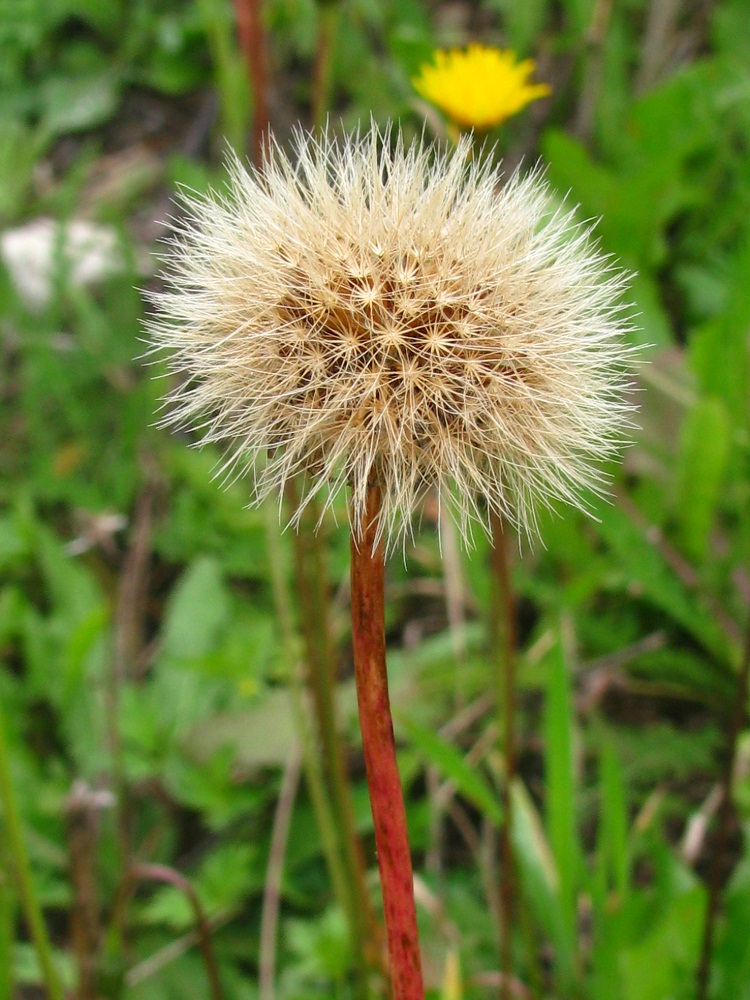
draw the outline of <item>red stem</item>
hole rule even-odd
[[[351,574],[353,645],[356,685],[365,762],[374,825],[388,944],[393,1000],[424,1000],[424,995],[413,889],[413,876],[403,795],[397,764],[387,682],[384,616],[384,552],[382,543],[375,544],[380,500],[380,487],[370,486],[367,491],[367,506],[362,537],[351,542]]]
[[[235,0],[238,40],[248,66],[252,86],[254,107],[251,143],[251,160],[258,169],[262,166],[264,144],[268,138],[267,134],[269,122],[267,105],[266,40],[262,16],[262,0]]]

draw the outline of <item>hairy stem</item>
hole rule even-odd
[[[697,983],[696,1000],[706,1000],[707,995],[716,920],[718,916],[721,894],[721,871],[724,863],[732,810],[732,783],[739,737],[745,716],[750,682],[750,620],[745,635],[744,646],[737,681],[737,691],[731,720],[729,726],[725,756],[721,779],[721,799],[718,811],[716,839],[709,880],[709,890],[701,952],[696,979]]]
[[[404,801],[397,763],[387,680],[384,616],[384,551],[382,542],[376,542],[377,518],[380,508],[380,487],[369,485],[362,535],[359,539],[351,537],[351,602],[355,675],[365,763],[373,817],[386,925],[393,1000],[424,1000],[424,994],[413,888],[413,876]]]
[[[493,661],[497,669],[497,700],[500,737],[505,766],[502,794],[503,815],[500,831],[501,876],[500,881],[502,1000],[510,1000],[512,971],[512,932],[515,908],[515,867],[512,839],[512,787],[516,772],[516,696],[515,685],[517,637],[515,599],[511,583],[507,533],[500,516],[494,513],[491,517],[492,538],[493,604]]]
[[[19,810],[17,804],[10,769],[2,708],[0,705],[0,805],[2,809],[2,825],[7,843],[6,853],[10,868],[14,871],[18,891],[30,936],[36,952],[43,981],[48,1000],[63,1000],[64,995],[60,979],[55,965],[42,911],[32,878]]]

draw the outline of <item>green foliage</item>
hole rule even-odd
[[[576,960],[576,886],[580,864],[580,852],[576,827],[576,801],[574,779],[574,741],[570,679],[559,644],[548,663],[549,678],[546,693],[545,741],[548,751],[545,763],[545,781],[547,793],[547,836],[556,871],[557,895],[564,941],[563,955],[569,960],[569,967],[565,970],[570,976]]]
[[[501,822],[502,815],[496,795],[477,770],[470,765],[463,754],[429,729],[405,720],[403,727],[410,741],[440,773],[442,777],[450,779],[455,785],[457,790],[469,801],[474,803],[481,811],[496,823]]]
[[[709,543],[709,534],[714,524],[730,451],[730,422],[724,405],[718,399],[706,398],[699,401],[687,416],[683,430],[677,469],[675,512],[680,524],[680,532],[684,549],[696,562],[705,557]]]
[[[123,850],[188,876],[209,918],[226,996],[257,1000],[261,917],[276,803],[302,717],[289,686],[299,652],[279,621],[265,513],[249,509],[246,484],[221,485],[212,478],[222,455],[152,426],[167,373],[142,361],[143,288],[153,283],[154,217],[164,218],[176,185],[221,189],[223,140],[243,151],[254,106],[229,0],[134,0],[130,3],[5,0],[0,15],[0,688],[16,795],[38,894],[66,983],[75,982],[77,962],[68,928],[74,898],[67,800],[76,781],[95,798],[91,871],[98,895],[104,995],[129,1000],[205,999],[206,979],[185,894],[168,885],[123,884]],[[692,842],[710,809],[736,690],[750,560],[750,90],[746,0],[720,0],[652,52],[654,4],[488,0],[480,5],[356,0],[339,5],[331,69],[333,122],[400,119],[407,137],[426,127],[409,81],[437,44],[494,41],[535,59],[554,95],[492,136],[498,155],[543,159],[549,180],[632,277],[633,342],[648,345],[636,377],[642,424],[607,503],[592,501],[595,518],[561,510],[542,515],[543,545],[515,560],[514,583],[519,599],[519,769],[511,793],[518,890],[512,944],[516,974],[541,998],[685,1000],[693,995],[707,896],[704,880],[715,841]],[[488,995],[481,976],[498,967],[493,829],[503,819],[487,621],[492,589],[488,545],[482,537],[448,582],[428,503],[417,545],[387,569],[389,666],[419,893],[420,928],[434,996],[449,955],[460,955],[460,996],[472,1000]],[[280,882],[276,959],[278,1000],[348,1000],[356,995],[346,923],[332,893],[315,799],[304,784],[294,801]],[[750,1000],[750,787],[743,741],[711,974],[711,1000]],[[319,12],[315,0],[270,0],[265,6],[273,123],[283,144],[295,121],[307,123]],[[345,511],[323,526],[332,617],[342,668],[338,705],[371,888],[376,867],[347,647]],[[41,981],[38,957],[27,937],[0,810],[0,1000]],[[44,217],[55,221],[45,269],[46,297],[30,305],[5,255],[6,231]],[[110,227],[113,265],[96,282],[81,284],[66,249],[66,225],[83,219]],[[461,616],[446,613],[446,594],[462,593]],[[580,125],[584,93],[593,99],[589,125]]]

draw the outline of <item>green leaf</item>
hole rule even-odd
[[[1,516],[0,521],[0,570],[6,572],[19,566],[28,558],[29,549],[28,542],[18,524],[16,519],[10,516]]]
[[[547,18],[549,5],[548,0],[527,0],[521,4],[513,0],[490,0],[491,7],[495,8],[501,16],[504,29],[507,33],[512,47],[519,55],[535,55],[534,48]]]
[[[206,655],[215,645],[229,614],[229,601],[218,562],[212,558],[204,557],[196,560],[183,576],[172,593],[166,610],[163,637],[163,651],[165,655],[180,659],[193,659]]]
[[[696,594],[688,589],[655,546],[648,541],[641,530],[619,506],[602,504],[596,512],[599,520],[598,529],[616,557],[629,586],[636,584],[644,597],[661,609],[690,634],[726,667],[734,663],[734,652],[726,635]]]
[[[726,889],[724,900],[725,921],[719,928],[719,933],[714,952],[714,972],[717,997],[730,997],[745,1000],[750,996],[750,937],[747,932],[750,921],[750,859],[748,855],[748,836],[746,827],[744,857],[737,866]]]
[[[44,154],[44,139],[38,131],[29,129],[24,123],[6,114],[3,127],[0,131],[0,223],[5,224],[23,213],[27,195],[33,183],[35,162]]]
[[[610,886],[616,892],[618,906],[623,906],[628,894],[630,879],[630,861],[628,845],[627,803],[622,769],[610,737],[602,733],[602,749],[600,759],[600,824],[597,846],[598,864],[601,874],[602,888],[606,894]]]
[[[475,766],[467,762],[465,755],[458,749],[444,740],[434,732],[409,720],[401,718],[399,720],[411,742],[431,764],[454,783],[459,792],[475,805],[494,822],[499,824],[503,818],[497,795]]]
[[[688,355],[691,366],[705,395],[718,398],[724,402],[734,424],[738,427],[747,427],[750,398],[750,352],[748,348],[747,335],[750,324],[750,283],[747,279],[750,268],[750,238],[746,238],[732,258],[727,279],[727,288],[724,306],[718,316],[693,332],[688,347]]]
[[[43,90],[43,108],[40,131],[47,136],[56,136],[86,130],[102,124],[111,118],[117,109],[120,82],[115,72],[77,77],[51,77],[45,83]]]
[[[295,957],[287,974],[288,978],[300,978],[306,988],[302,996],[311,995],[311,983],[322,980],[343,984],[351,963],[349,937],[342,912],[339,908],[330,908],[320,917],[305,920],[297,919],[290,922],[288,929],[289,947]],[[332,996],[338,996],[343,993],[339,988]]]
[[[699,401],[688,414],[683,425],[677,469],[675,512],[685,550],[695,561],[705,558],[711,529],[714,523],[730,450],[730,422],[726,407],[718,398],[708,398]]]
[[[529,794],[521,781],[516,780],[511,791],[512,797],[512,835],[514,855],[520,875],[524,901],[529,907],[542,931],[552,942],[555,949],[556,970],[562,979],[572,979],[574,965],[573,942],[570,937],[561,905],[559,873],[539,815]]]
[[[264,767],[283,766],[288,758],[290,749],[297,734],[290,693],[285,687],[267,690],[256,704],[244,711],[220,712],[193,728],[190,735],[191,752],[199,759],[211,756],[223,747],[230,746],[234,749],[236,765],[239,769],[254,771]]]
[[[691,989],[694,985],[695,970],[698,959],[705,912],[705,892],[702,886],[694,885],[690,890],[680,893],[666,910],[660,920],[651,922],[646,935],[621,953],[620,960],[624,1000],[664,1000],[671,997],[692,995]]]
[[[51,531],[39,524],[36,529],[37,557],[41,567],[54,615],[63,618],[69,626],[79,622],[88,617],[91,612],[100,605],[102,599],[95,579],[85,566],[68,553],[63,545]]]

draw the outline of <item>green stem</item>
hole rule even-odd
[[[325,775],[338,831],[339,849],[346,877],[346,912],[349,924],[361,998],[369,997],[369,969],[377,963],[379,949],[371,946],[376,944],[379,935],[365,880],[365,864],[356,827],[344,746],[337,721],[336,698],[336,666],[330,627],[322,537],[316,530],[318,515],[317,506],[311,502],[306,509],[300,529],[295,535],[295,565],[300,621],[308,667],[308,681],[315,713]]]
[[[14,936],[13,929],[14,903],[12,891],[9,882],[9,867],[4,844],[0,842],[0,1000],[13,1000],[14,993],[13,974],[13,954]]]
[[[9,764],[2,707],[0,705],[0,798],[7,837],[7,855],[14,870],[19,894],[31,938],[37,954],[43,982],[49,1000],[64,1000],[63,990],[53,958],[51,946],[31,875],[29,860],[25,844],[21,819],[14,792]]]
[[[503,816],[500,831],[501,877],[500,885],[501,942],[502,1000],[511,1000],[512,958],[512,931],[515,913],[515,862],[512,841],[512,787],[516,772],[516,692],[515,688],[516,652],[515,599],[511,582],[507,535],[501,517],[493,512],[491,516],[492,539],[493,603],[492,636],[493,640],[493,662],[496,666],[497,702],[501,749],[505,764],[502,787]]]
[[[333,0],[319,0],[317,5],[318,21],[315,58],[313,73],[311,107],[313,127],[320,127],[324,125],[329,110],[331,82],[332,60],[338,14],[338,3]]]
[[[384,612],[384,550],[382,541],[377,542],[377,522],[380,509],[380,490],[378,486],[367,486],[367,503],[361,537],[351,539],[351,603],[353,648],[359,716],[383,897],[393,1000],[424,1000],[424,994],[413,888],[413,875],[404,800],[397,763],[387,679]]]
[[[278,522],[278,509],[272,502],[266,505],[266,539],[275,609],[281,628],[286,660],[289,665],[288,677],[296,730],[301,743],[306,783],[321,840],[322,850],[331,879],[335,896],[345,914],[349,895],[345,870],[341,859],[336,824],[326,788],[317,750],[317,744],[312,732],[302,679],[303,670],[300,664],[300,644],[296,632],[291,598],[286,578],[284,554]]]

